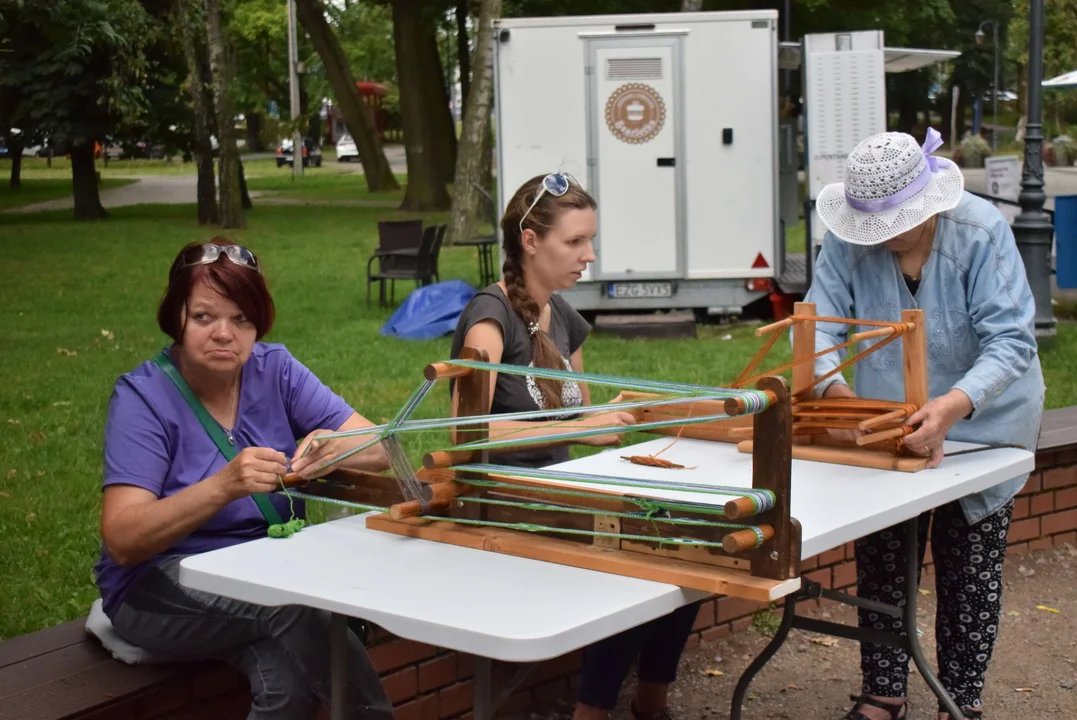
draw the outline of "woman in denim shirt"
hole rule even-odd
[[[816,208],[827,229],[807,298],[821,316],[900,321],[904,308],[925,311],[930,402],[908,419],[919,428],[903,439],[908,450],[930,457],[929,468],[943,462],[943,439],[986,444],[1016,444],[1035,451],[1045,392],[1033,329],[1034,301],[1008,221],[992,204],[965,192],[962,173],[951,161],[929,155],[942,143],[938,133],[930,129],[923,147],[903,133],[884,133],[864,140],[847,158],[846,182],[830,185],[820,193]],[[932,553],[936,563],[938,602],[936,626],[939,675],[944,686],[967,717],[982,717],[981,696],[985,674],[997,635],[1001,604],[1002,568],[1014,497],[1028,478],[1025,474],[921,516],[921,549],[932,525]],[[897,649],[861,643],[862,693],[844,720],[895,720],[906,717],[908,655]],[[859,596],[897,605],[903,603],[904,535],[897,526],[856,541]],[[855,394],[839,373],[820,384],[817,392],[828,398],[861,396],[903,402],[902,349],[898,340],[865,357],[855,369]],[[847,325],[817,323],[817,351],[844,342]],[[860,626],[902,632],[901,620],[861,609]],[[815,376],[825,375],[841,361],[836,352],[818,359]]]

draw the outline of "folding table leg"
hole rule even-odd
[[[348,626],[346,616],[334,613],[331,617],[330,624],[330,653],[331,657],[330,684],[330,720],[345,720],[347,687],[346,667]]]
[[[475,720],[493,720],[494,715],[538,664],[533,662],[520,665],[512,677],[499,689],[495,699],[491,673],[492,661],[488,658],[476,657],[476,664],[474,680],[473,716]]]
[[[780,648],[792,628],[851,640],[900,648],[911,656],[921,676],[953,720],[966,720],[954,700],[945,690],[927,661],[920,643],[917,628],[917,608],[919,593],[919,544],[918,517],[904,522],[906,557],[906,586],[908,590],[904,607],[898,607],[823,588],[818,583],[802,579],[802,586],[796,595],[787,597],[781,624],[775,636],[764,650],[743,673],[734,692],[730,720],[740,720],[744,696],[751,681]],[[795,617],[795,605],[798,599],[814,599],[820,597],[854,607],[903,618],[906,633],[902,634],[805,617]]]
[[[474,691],[473,710],[474,720],[492,720],[493,716],[492,697],[492,687],[491,670],[492,662],[489,658],[477,657],[474,678]]]
[[[754,677],[777,652],[784,643],[793,625],[797,599],[797,595],[791,595],[786,598],[781,622],[778,631],[764,650],[749,666],[742,674],[736,686],[732,701],[730,720],[741,720],[743,700],[749,686]]]

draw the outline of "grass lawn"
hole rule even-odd
[[[71,196],[73,192],[69,170],[66,177],[46,178],[29,177],[24,176],[20,187],[13,189],[5,177],[0,184],[0,211],[10,208],[42,202]],[[136,181],[129,179],[103,178],[99,186],[101,190],[124,186]]]
[[[273,173],[250,178],[247,183],[249,191],[272,191],[275,197],[314,198],[325,200],[382,201],[397,204],[403,199],[404,189],[385,192],[373,193],[368,190],[365,177],[362,173],[354,173],[338,167],[325,165],[321,168],[305,168],[303,177],[295,178],[287,166]],[[395,176],[403,189],[406,182],[406,175],[399,174]]]
[[[169,264],[180,245],[221,232],[196,226],[193,206],[145,206],[114,209],[106,221],[76,224],[63,212],[0,217],[0,237],[4,237],[5,277],[0,287],[0,378],[0,532],[6,540],[0,553],[0,576],[6,579],[0,594],[0,640],[84,615],[96,596],[91,571],[99,550],[101,440],[106,408],[115,378],[151,357],[166,343],[153,320]],[[420,383],[423,365],[448,356],[450,339],[410,343],[380,336],[379,329],[392,311],[365,305],[364,267],[376,240],[376,220],[394,216],[390,209],[333,206],[308,208],[262,206],[249,213],[247,229],[226,233],[259,253],[277,305],[278,322],[267,340],[285,343],[295,355],[367,417],[379,422],[391,416]],[[587,343],[587,369],[611,374],[715,384],[729,382],[760,345],[748,326],[702,325],[698,340],[625,341],[598,334]],[[1076,403],[1077,327],[1061,323],[1057,342],[1044,355],[1051,407]],[[475,250],[447,248],[441,262],[443,278],[478,279]],[[445,416],[448,411],[447,392],[434,392],[418,416]],[[413,457],[446,441],[444,435],[409,437],[407,448]],[[398,301],[409,291],[406,283],[397,290]],[[788,351],[779,343],[778,361]],[[609,396],[596,390],[597,401]]]

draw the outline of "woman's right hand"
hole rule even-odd
[[[855,394],[845,383],[835,382],[829,386],[823,395],[823,399],[850,398],[856,398]],[[853,442],[859,437],[865,434],[861,429],[828,429],[827,431],[830,436],[842,441]]]
[[[214,477],[221,490],[230,501],[249,496],[253,494],[271,492],[280,487],[281,478],[288,472],[286,455],[271,448],[249,447],[243,449],[224,467]]]
[[[608,412],[594,413],[581,423],[584,427],[591,428],[605,427],[618,428],[633,426],[636,422],[635,418],[631,413],[622,411]],[[623,433],[615,431],[608,434],[592,435],[579,439],[582,444],[598,447],[604,447],[615,446],[621,443]]]

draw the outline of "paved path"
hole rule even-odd
[[[197,176],[193,175],[163,176],[138,175],[113,177],[131,179],[137,181],[121,187],[105,189],[100,192],[101,203],[106,209],[143,204],[193,204],[197,202]],[[305,200],[294,198],[274,198],[272,192],[250,191],[251,199],[260,198],[263,204],[332,205],[349,205],[369,207],[395,207],[396,203],[373,200]],[[73,196],[10,208],[2,212],[13,214],[33,213],[45,211],[69,209],[73,207]],[[394,173],[406,173],[406,158],[403,146],[394,145],[384,148],[387,158]],[[343,171],[359,174],[363,172],[362,164],[356,163],[332,163]],[[288,172],[291,168],[281,168],[280,173]]]

